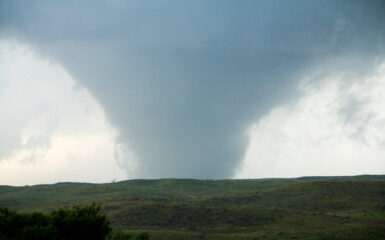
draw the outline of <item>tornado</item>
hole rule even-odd
[[[2,0],[0,4],[0,37],[28,43],[42,56],[63,66],[79,84],[89,90],[104,109],[109,121],[118,131],[117,144],[126,146],[135,153],[137,165],[134,172],[124,162],[130,160],[120,156],[121,165],[135,178],[161,178],[165,177],[215,179],[232,177],[244,154],[248,143],[247,129],[275,104],[287,101],[295,95],[295,87],[303,71],[320,62],[341,56],[354,55],[370,58],[384,51],[385,21],[385,5],[383,1],[222,1],[101,1],[32,1]]]

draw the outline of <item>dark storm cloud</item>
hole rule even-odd
[[[222,178],[232,176],[235,168],[242,158],[247,144],[246,131],[249,125],[275,104],[290,97],[300,74],[310,65],[331,58],[350,55],[370,59],[384,51],[385,30],[384,3],[380,1],[123,1],[3,1],[0,6],[0,29],[3,37],[13,37],[31,44],[38,49],[40,53],[61,63],[77,81],[89,89],[103,106],[112,124],[118,128],[121,140],[128,143],[140,159],[136,177],[179,177]]]

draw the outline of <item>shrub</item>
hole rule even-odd
[[[109,223],[105,215],[99,215],[100,207],[93,203],[92,205],[84,207],[74,207],[71,209],[61,209],[53,211],[49,214],[35,213],[20,213],[4,208],[0,208],[0,240],[30,240],[34,239],[45,240],[74,240],[87,239],[104,240],[111,230]]]
[[[51,216],[54,226],[58,229],[59,235],[66,239],[77,240],[90,239],[97,240],[101,240],[105,239],[107,235],[110,231],[109,222],[105,215],[99,215],[100,207],[93,203],[93,204],[89,206],[83,207],[76,206],[71,210],[65,210],[61,209],[51,212]]]

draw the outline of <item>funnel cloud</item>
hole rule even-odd
[[[251,125],[276,105],[296,97],[296,86],[307,70],[326,62],[333,62],[334,68],[354,66],[357,75],[364,74],[384,55],[385,31],[385,5],[383,1],[164,1],[26,1],[2,0],[0,4],[0,37],[28,43],[43,57],[61,64],[75,80],[92,94],[103,108],[110,123],[117,129],[118,137],[116,155],[121,166],[125,167],[130,177],[141,178],[179,177],[188,178],[228,178],[233,176],[245,153],[249,140],[247,131]],[[131,162],[134,156],[136,163],[134,168],[124,162]],[[123,146],[135,154],[124,154]]]

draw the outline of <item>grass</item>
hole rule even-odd
[[[20,187],[0,186],[0,206],[26,212],[39,211],[47,212],[58,207],[67,207],[94,202],[102,204],[102,210],[110,219],[113,227],[133,233],[147,231],[151,239],[346,239],[385,239],[385,176],[374,176],[366,175],[353,177],[310,177],[291,179],[231,180],[203,180],[181,179],[135,180],[104,184],[66,183]]]

